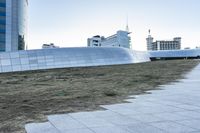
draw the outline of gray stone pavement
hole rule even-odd
[[[160,90],[156,90],[148,91],[152,93],[150,94],[141,95],[135,96],[131,96],[127,100],[129,103],[116,104],[112,105],[104,105],[105,111],[84,112],[67,114],[57,115],[52,115],[48,116],[48,122],[42,123],[36,123],[26,124],[25,127],[27,133],[200,133],[200,64],[194,70],[186,75],[186,78],[174,83],[167,85],[160,86]]]

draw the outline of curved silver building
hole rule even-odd
[[[200,49],[187,49],[185,50],[169,50],[155,51],[151,51],[149,52],[151,60],[164,59],[178,59],[189,58],[193,58],[191,59],[198,58],[199,60],[200,56]]]
[[[139,52],[130,50],[125,48],[109,47],[84,47],[82,48],[64,48],[52,49],[30,50],[26,51],[8,52],[4,52],[0,53],[0,73],[5,72],[23,71],[32,70],[46,69],[57,68],[80,67],[97,66],[109,65],[128,64],[129,64],[141,62],[145,62],[150,61],[149,56],[147,52]]]
[[[0,0],[0,52],[6,52],[13,51],[24,50],[25,49],[26,37],[26,30],[27,18],[27,14],[28,0]]]

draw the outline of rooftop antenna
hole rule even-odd
[[[149,31],[149,36],[151,34],[151,30],[149,29],[148,33]]]
[[[126,23],[126,31],[129,35],[131,33],[129,29],[129,19],[127,14]],[[131,42],[129,42],[130,46],[130,49],[132,49],[132,46],[131,37],[129,41]]]

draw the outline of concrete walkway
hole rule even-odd
[[[42,123],[34,123],[25,125],[26,131],[29,133],[200,133],[200,64],[191,72],[186,76],[186,79],[180,80],[180,82],[175,83],[168,85],[166,85],[159,87],[163,90],[159,90],[149,91],[153,93],[152,94],[133,96],[137,99],[131,99],[125,100],[131,103],[116,104],[114,105],[108,105],[102,106],[107,110],[103,111],[86,112],[58,115],[52,115],[48,116],[48,122]]]

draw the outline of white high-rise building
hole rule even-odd
[[[146,38],[147,44],[147,49],[148,51],[152,50],[152,49],[153,45],[152,47],[153,43],[153,37],[151,37],[150,33],[150,29],[149,32],[148,38]]]
[[[181,49],[181,37],[176,37],[172,40],[158,40],[154,42],[153,43],[153,38],[150,34],[150,29],[149,32],[148,38],[146,38],[147,44],[147,50],[149,51],[164,50],[177,50]]]
[[[88,38],[88,47],[120,47],[129,48],[130,50],[131,46],[131,43],[130,45],[131,39],[129,35],[131,33],[127,31],[118,30],[120,31],[117,31],[117,33],[106,38],[103,36],[99,36],[99,35],[91,37],[93,38]]]
[[[92,38],[88,38],[88,43],[87,41],[88,47],[100,47],[101,45],[101,43],[104,38],[105,37],[102,37],[98,35],[94,36]]]

